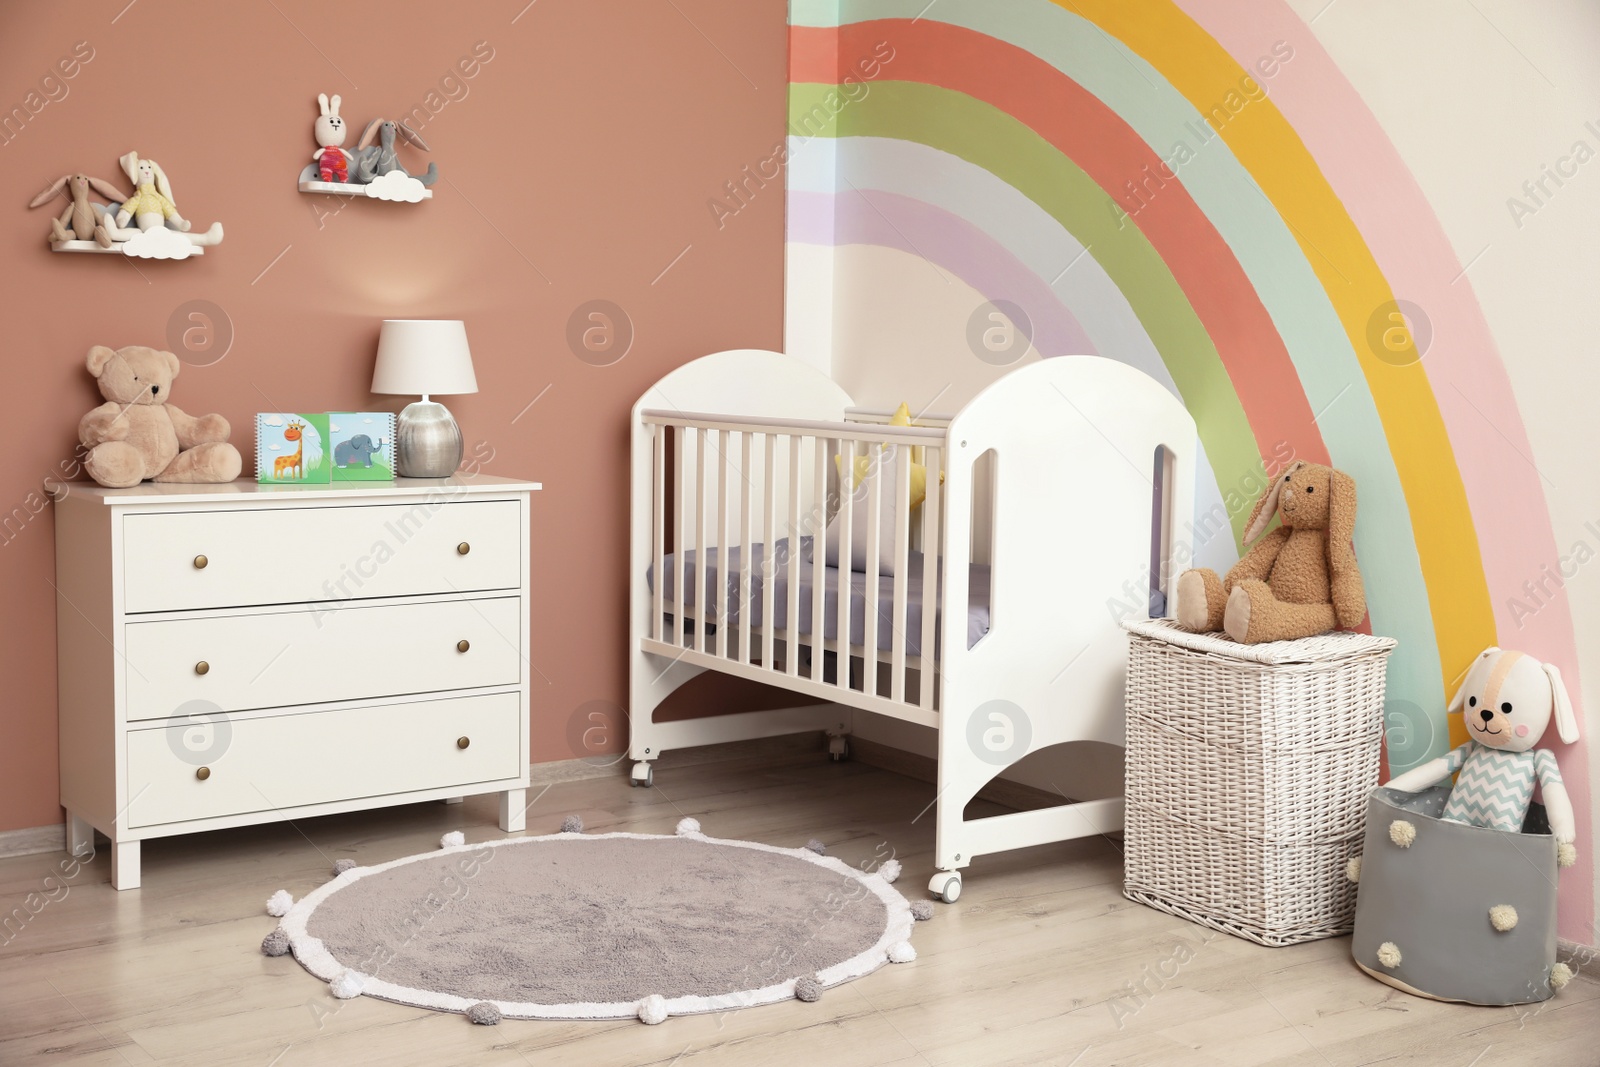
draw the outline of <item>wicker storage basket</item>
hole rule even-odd
[[[1125,895],[1139,902],[1265,945],[1279,946],[1351,932],[1356,888],[1345,876],[1346,861],[1360,849],[1368,795],[1378,783],[1387,659],[1394,640],[1351,632],[1247,647],[1218,634],[1191,634],[1162,619],[1123,624],[1131,636],[1126,702]]]

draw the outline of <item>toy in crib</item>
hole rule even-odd
[[[1479,655],[1448,710],[1462,713],[1470,740],[1448,753],[1401,775],[1386,784],[1392,789],[1410,793],[1432,786],[1453,773],[1460,772],[1441,817],[1445,820],[1510,832],[1520,832],[1528,812],[1536,777],[1539,782],[1552,833],[1558,843],[1558,864],[1569,867],[1576,861],[1574,813],[1552,751],[1536,748],[1553,715],[1560,739],[1569,745],[1579,737],[1575,714],[1558,669],[1519,652],[1491,647]]]
[[[1176,615],[1182,628],[1195,632],[1225,631],[1234,640],[1248,644],[1297,639],[1359,625],[1367,612],[1363,584],[1352,543],[1356,513],[1356,483],[1347,474],[1319,464],[1297,461],[1280,474],[1255,506],[1247,523],[1243,542],[1257,542],[1222,580],[1210,569],[1191,569],[1178,578]],[[1265,531],[1276,513],[1282,524],[1269,533]]]
[[[325,182],[345,183],[349,181],[348,166],[350,155],[342,146],[348,134],[348,128],[339,113],[342,98],[336,94],[331,99],[325,94],[317,94],[320,114],[314,125],[314,137],[319,147],[312,157],[317,163],[319,179]]]
[[[1369,797],[1363,856],[1352,861],[1346,874],[1359,885],[1351,953],[1358,966],[1377,980],[1420,996],[1485,1005],[1510,1005],[1547,1000],[1573,977],[1571,968],[1556,959],[1556,872],[1576,860],[1574,813],[1552,753],[1536,747],[1553,716],[1561,740],[1570,744],[1579,738],[1575,714],[1558,670],[1520,652],[1489,648],[1476,659],[1449,708],[1464,715],[1469,742],[1394,779]],[[1535,778],[1542,787],[1543,806],[1531,802]],[[1461,771],[1453,787],[1445,779]]]
[[[64,175],[29,203],[29,208],[36,208],[48,202],[65,190],[71,202],[59,217],[52,220],[50,241],[56,243],[72,240],[94,241],[102,247],[111,248],[112,240],[100,217],[105,211],[105,206],[90,203],[89,194],[91,190],[115,205],[123,199],[123,193],[109,182],[79,173],[72,175]]]
[[[119,162],[136,191],[124,199],[113,216],[108,209],[102,222],[111,240],[120,242],[132,240],[142,233],[163,228],[178,232],[194,245],[209,246],[219,244],[223,238],[222,224],[215,223],[204,233],[190,233],[191,223],[182,217],[177,208],[170,183],[161,167],[153,160],[141,157],[134,151],[122,156]],[[136,228],[126,228],[131,220]]]

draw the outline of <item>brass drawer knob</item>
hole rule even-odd
[[[202,554],[194,557],[193,562],[194,569],[205,569],[209,563],[208,558]]]
[[[198,675],[206,675],[209,671],[209,663],[203,660],[196,663],[194,667],[194,672]]]
[[[462,736],[457,739],[456,744],[459,749],[464,750],[468,748],[470,744],[470,738],[466,736]]]
[[[463,556],[468,554],[471,551],[470,544],[464,541],[457,545],[456,550],[458,554]]]
[[[463,653],[467,652],[471,646],[468,640],[463,639],[457,642],[456,647],[458,652]]]
[[[205,766],[201,766],[196,770],[195,775],[198,780],[203,781],[208,780],[211,774],[209,767]]]

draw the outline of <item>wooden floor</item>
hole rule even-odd
[[[0,916],[33,898],[37,913],[0,948],[0,1064],[274,1064],[694,1065],[1019,1064],[1245,1067],[1249,1065],[1600,1065],[1600,983],[1584,974],[1543,1008],[1474,1009],[1413,998],[1368,979],[1349,960],[1347,938],[1270,950],[1202,929],[1122,898],[1117,844],[1102,837],[983,859],[968,871],[964,897],[915,929],[918,960],[830,990],[814,1005],[795,1002],[645,1026],[637,1022],[469,1024],[462,1018],[360,998],[340,1003],[290,958],[263,958],[258,942],[274,925],[262,902],[279,887],[299,897],[326,880],[340,857],[374,863],[433,848],[442,832],[462,827],[469,841],[499,837],[493,797],[455,806],[423,805],[148,843],[142,889],[118,894],[109,888],[106,849],[67,886],[60,885],[61,854],[0,860]],[[834,764],[809,756],[661,768],[655,790],[632,790],[621,777],[552,785],[528,810],[529,832],[553,832],[567,813],[580,813],[589,829],[668,833],[684,814],[699,818],[708,834],[796,847],[815,835],[850,863],[892,847],[906,865],[900,888],[914,899],[923,895],[932,843],[932,786],[857,763]]]

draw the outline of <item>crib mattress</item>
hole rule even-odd
[[[708,624],[737,625],[741,603],[738,591],[742,546],[729,548],[725,574],[718,548],[705,549],[703,574],[700,552],[692,548],[684,552],[685,608],[696,607],[695,616]],[[967,648],[971,648],[988,632],[990,624],[990,574],[988,565],[972,564],[969,568],[969,603],[967,613]],[[906,577],[907,599],[905,635],[907,655],[919,656],[922,627],[922,552],[909,552]],[[799,634],[806,637],[813,634],[812,601],[814,586],[811,558],[812,538],[803,537],[800,544]],[[780,572],[771,580],[775,622],[778,629],[788,629],[789,586],[785,537],[774,544]],[[751,545],[751,626],[765,626],[766,579],[762,575],[766,547],[759,543]],[[867,574],[851,571],[848,582],[850,601],[850,644],[863,645]],[[887,651],[892,647],[894,576],[879,576],[877,648]],[[825,588],[823,638],[837,639],[840,580],[838,567],[826,567],[824,573]],[[669,615],[676,603],[676,556],[668,552],[664,557],[664,608]],[[719,581],[725,585],[729,607],[726,620],[717,617],[722,598],[716,594]],[[653,595],[655,578],[652,565],[647,568],[647,581]],[[942,619],[935,617],[935,635]],[[703,601],[708,609],[698,610]]]

